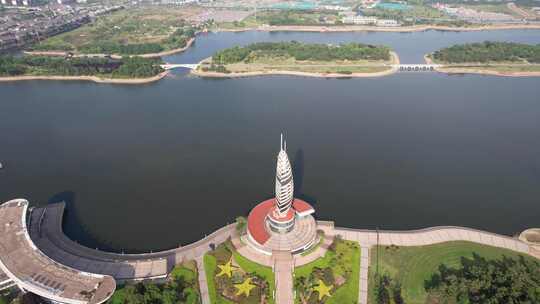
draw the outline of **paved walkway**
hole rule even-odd
[[[334,228],[333,232],[337,235],[341,235],[344,239],[358,242],[361,247],[361,258],[359,279],[359,304],[367,304],[368,296],[368,279],[370,260],[370,248],[377,244],[377,233],[378,235],[378,244],[383,245],[412,246],[420,246],[452,241],[468,241],[481,244],[508,249],[530,255],[540,258],[540,253],[533,248],[518,239],[479,230],[468,228],[447,226],[449,227],[436,227],[418,230],[406,231],[383,231],[365,230],[342,228]]]
[[[360,304],[367,304],[368,300],[368,279],[370,260],[370,254],[369,247],[361,247],[360,265],[359,284],[360,284],[359,291],[359,295],[358,299]]]
[[[274,259],[274,270],[276,282],[276,304],[290,304],[294,303],[293,282],[293,271],[294,269],[293,258],[290,252],[280,251],[274,251],[272,255]]]
[[[46,207],[34,209],[31,214],[29,228],[30,235],[35,244],[49,257],[67,266],[90,273],[111,275],[118,281],[141,279],[163,278],[167,276],[174,266],[184,261],[193,260],[202,256],[211,249],[209,244],[218,244],[224,242],[235,233],[234,224],[226,226],[198,241],[189,245],[160,252],[141,254],[120,254],[101,251],[85,247],[69,239],[62,231],[62,220],[65,203],[50,204]]]
[[[404,231],[379,231],[379,245],[416,246],[427,245],[451,241],[467,241],[497,247],[504,248],[526,254],[533,254],[529,246],[520,240],[505,236],[474,229],[461,227],[444,226],[418,230]],[[335,234],[339,234],[345,239],[359,242],[362,247],[370,247],[377,244],[377,231],[373,230],[365,230],[342,228],[335,228]]]
[[[196,257],[196,261],[198,270],[198,278],[202,304],[211,304],[210,300],[208,287],[206,274],[204,266],[204,255]]]

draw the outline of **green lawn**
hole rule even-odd
[[[424,288],[424,282],[430,279],[433,274],[438,270],[439,265],[444,264],[449,267],[460,267],[460,258],[464,257],[471,258],[475,253],[487,259],[498,259],[504,256],[515,258],[521,255],[516,252],[505,249],[499,248],[463,241],[456,241],[426,246],[409,247],[385,246],[379,246],[378,255],[378,270],[380,274],[387,274],[393,279],[401,282],[402,288],[402,295],[406,304],[424,304],[428,296]],[[369,291],[370,303],[374,303],[375,295],[375,273],[377,270],[377,248],[373,247],[370,252],[371,258],[371,262],[369,274]]]
[[[209,254],[205,254],[204,259],[204,266],[207,279],[207,282],[210,300],[211,304],[228,304],[233,303],[217,294],[217,291],[214,278],[217,266],[217,261],[215,257]]]
[[[231,254],[238,265],[245,273],[253,273],[264,279],[268,284],[270,297],[267,303],[273,304],[274,302],[272,295],[275,289],[275,281],[274,274],[271,268],[259,264],[249,260],[238,253],[230,242],[228,242],[219,246],[213,252],[205,254],[204,259],[204,263],[205,273],[206,273],[210,299],[212,304],[232,304],[234,303],[222,296],[218,291],[218,284],[216,281],[216,274],[218,261],[217,255],[222,260],[228,253],[229,257],[225,259],[229,259]],[[252,298],[247,298],[246,301],[248,301]]]
[[[234,259],[239,265],[243,270],[249,273],[255,273],[263,278],[267,281],[269,285],[270,295],[274,294],[275,286],[275,278],[273,273],[272,268],[264,266],[249,260],[241,255],[235,250],[233,250]],[[274,304],[274,300],[271,298],[269,302]]]
[[[345,283],[336,289],[331,290],[332,296],[323,300],[325,304],[350,304],[357,303],[359,290],[360,253],[360,248],[356,242],[346,241],[338,241],[335,251],[328,250],[325,256],[310,263],[296,268],[294,272],[295,278],[300,277],[308,277],[313,273],[316,268],[320,269],[331,268],[334,277],[339,276],[346,278]],[[324,282],[329,285],[334,285],[333,282]]]

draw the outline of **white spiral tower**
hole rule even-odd
[[[280,151],[278,155],[276,172],[275,191],[276,208],[279,216],[282,217],[287,215],[292,205],[294,198],[294,186],[292,170],[290,162],[288,156],[286,152],[286,143],[283,139],[283,135],[281,135]]]

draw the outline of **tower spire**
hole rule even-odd
[[[283,133],[281,133],[280,144],[280,151],[283,151]]]
[[[279,214],[284,216],[288,212],[291,207],[294,197],[294,185],[291,165],[288,157],[286,151],[286,142],[283,138],[283,134],[281,134],[281,138],[280,151],[278,155],[276,170],[275,194],[276,196],[276,206]]]

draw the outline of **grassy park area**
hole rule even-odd
[[[502,259],[503,256],[517,260],[521,255],[513,251],[464,241],[456,241],[432,245],[413,247],[383,246],[373,247],[370,252],[371,262],[369,276],[369,303],[377,303],[379,282],[376,275],[378,270],[379,278],[386,276],[384,284],[388,285],[393,299],[397,288],[401,293],[402,300],[406,303],[411,304],[440,303],[438,294],[426,291],[428,284],[439,271],[442,264],[445,268],[458,269],[462,264],[462,258],[472,259],[475,255],[488,260]],[[532,257],[525,257],[526,260],[533,261]]]
[[[260,265],[245,258],[236,251],[229,241],[218,246],[212,251],[208,253],[204,256],[204,263],[210,298],[212,304],[219,304],[238,303],[242,304],[269,303],[274,303],[272,296],[275,289],[275,278],[271,268]]]
[[[455,73],[466,72],[475,72],[480,73],[484,71],[510,75],[520,73],[528,73],[532,76],[540,74],[540,45],[524,44],[518,43],[485,41],[480,43],[473,43],[456,45],[438,50],[426,56],[427,60],[444,66],[440,70],[443,72]]]
[[[256,43],[243,47],[234,47],[217,52],[210,60],[204,61],[199,69],[203,72],[215,72],[224,74],[237,73],[250,73],[280,71],[293,72],[353,74],[358,73],[374,73],[392,69],[389,65],[397,60],[391,53],[389,48],[382,46],[376,46],[357,43],[351,43],[338,45],[316,44],[309,44],[292,41],[276,43]]]
[[[310,263],[296,268],[294,272],[295,280],[295,288],[297,296],[297,303],[313,303],[340,304],[357,303],[359,290],[360,250],[358,243],[349,241],[346,241],[336,238],[325,255],[325,256]]]
[[[157,53],[163,51],[184,47],[189,39],[194,36],[196,30],[185,22],[185,18],[189,17],[192,12],[188,9],[157,7],[142,7],[117,11],[109,15],[100,17],[94,22],[83,26],[75,30],[51,37],[33,46],[33,50],[40,51],[69,51],[81,53],[133,54]]]
[[[200,295],[198,283],[198,273],[195,261],[191,261],[176,266],[170,274],[165,283],[142,282],[135,284],[124,285],[118,286],[116,291],[108,302],[110,304],[135,304],[158,303],[171,303],[194,304],[200,303]]]

